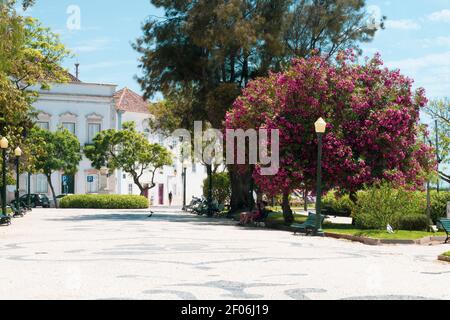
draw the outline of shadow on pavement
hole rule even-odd
[[[187,213],[155,213],[149,218],[150,212],[140,212],[118,212],[116,213],[107,213],[75,215],[68,217],[63,217],[59,219],[48,219],[51,221],[71,221],[75,222],[92,221],[101,221],[140,222],[138,221],[147,222],[162,222],[185,223],[191,223],[199,225],[225,225],[232,226],[238,224],[235,221],[223,219],[202,217]]]

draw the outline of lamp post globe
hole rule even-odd
[[[5,137],[3,137],[0,141],[0,148],[4,150],[7,149],[8,149],[9,145],[9,142],[7,138]]]
[[[22,151],[20,147],[17,147],[14,152],[15,156],[20,158],[22,155]]]
[[[316,218],[315,235],[319,236],[322,235],[322,219],[321,215],[322,211],[322,156],[323,136],[326,131],[327,124],[323,118],[319,118],[315,124],[315,130],[317,134],[318,138],[318,150],[317,173],[317,187],[316,210]]]

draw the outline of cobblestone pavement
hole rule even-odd
[[[163,209],[149,219],[146,212],[36,209],[32,214],[15,221],[11,227],[0,227],[0,298],[6,299],[263,299],[450,299],[450,264],[437,262],[437,255],[450,250],[450,245],[428,246],[393,246],[373,247],[334,239],[294,236],[287,232],[240,228],[227,221],[203,219],[184,213],[171,213]]]

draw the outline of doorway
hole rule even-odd
[[[160,205],[164,205],[164,184],[159,184],[158,192],[159,204]]]
[[[64,194],[75,194],[75,177],[72,175],[64,175],[62,176],[61,193]]]

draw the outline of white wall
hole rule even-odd
[[[116,89],[116,85],[109,85],[82,83],[69,83],[67,84],[59,84],[53,85],[50,91],[39,91],[39,97],[34,106],[39,115],[37,121],[49,122],[49,127],[51,131],[55,131],[64,122],[74,122],[76,134],[82,147],[88,142],[88,123],[100,123],[102,130],[115,128],[116,122],[116,117],[115,106],[113,97]],[[75,192],[81,194],[87,193],[87,175],[94,173],[90,161],[84,157],[80,163],[78,172],[75,176]],[[62,186],[62,173],[58,172],[52,175],[52,180],[56,195],[63,193]],[[21,193],[26,193],[26,175],[22,175],[21,180],[22,184]],[[36,192],[37,177],[33,175],[31,183],[31,191]],[[49,189],[47,193],[50,197],[51,193]]]
[[[172,139],[162,139],[158,134],[149,134],[149,140],[153,143],[160,143],[168,149],[172,151],[175,165],[166,167],[156,173],[154,181],[156,185],[149,193],[149,197],[153,205],[160,205],[159,198],[159,187],[163,184],[163,205],[167,206],[169,203],[169,192],[173,193],[173,205],[181,206],[183,201],[183,190],[182,165],[179,159],[179,144],[172,149],[174,145]],[[195,166],[189,166],[187,173],[187,187],[186,189],[187,199],[188,204],[193,196],[201,197],[203,193],[203,181],[206,177],[206,171],[204,166],[198,164]],[[143,132],[148,129],[147,120],[150,114],[127,112],[122,115],[122,123],[133,121],[136,125],[138,131]],[[129,186],[133,185],[133,194],[139,194],[139,188],[133,184],[133,180],[128,176],[123,180],[123,173],[119,175],[121,182],[121,187],[122,193],[127,194],[129,190]],[[150,184],[152,175],[148,174],[143,177],[142,182]]]

